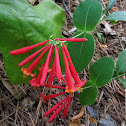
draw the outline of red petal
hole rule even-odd
[[[60,102],[55,105],[44,114],[45,117],[52,113],[55,109],[56,111],[56,107],[57,109],[61,103],[62,105],[62,102],[66,101],[68,98],[68,96]]]
[[[49,119],[49,123],[50,122],[55,118],[65,105],[67,101],[65,101],[53,114]]]
[[[50,62],[49,62],[52,56],[54,49],[55,48],[51,47],[48,54],[47,58],[44,65],[42,74],[41,78],[40,85],[43,86],[45,82],[48,71],[49,66]]]
[[[36,67],[42,58],[45,53],[50,49],[51,45],[49,45],[36,59],[30,64],[26,70],[28,73],[31,73]]]
[[[64,109],[63,113],[62,118],[65,118],[70,104],[71,100],[72,97],[70,97],[66,106]]]
[[[54,88],[65,89],[65,87],[54,85],[50,84],[46,84],[44,85],[45,87]]]
[[[65,89],[65,87],[54,85],[52,85],[52,89],[53,88]]]
[[[48,82],[49,84],[53,84],[52,83],[55,77],[55,68],[56,66],[55,59],[54,57],[53,65],[51,71],[49,75]]]
[[[74,86],[71,73],[70,72],[70,71],[67,60],[63,47],[62,46],[62,51],[64,60],[65,68],[66,78],[67,82],[68,90],[74,90]]]
[[[37,77],[38,78],[34,78],[31,80],[29,80],[29,82],[32,86],[39,87],[40,85],[40,81],[42,73],[42,70],[44,69],[41,69]]]
[[[62,39],[56,38],[55,40],[65,41],[76,42],[86,42],[88,40],[85,38],[70,38]]]
[[[15,50],[10,51],[9,54],[12,55],[18,55],[26,53],[38,46],[41,46],[48,42],[50,40],[45,40],[47,41],[44,41],[40,43],[33,45],[25,47]]]
[[[72,75],[74,79],[76,84],[77,84],[81,83],[81,81],[78,76],[78,75],[74,66],[69,53],[64,43],[62,43],[63,45],[64,50],[66,55],[68,59],[70,70]]]
[[[48,45],[45,46],[34,53],[29,56],[18,65],[20,67],[26,64],[32,60],[32,58],[33,60],[35,56],[45,49]]]
[[[56,46],[55,47],[55,54],[56,66],[56,74],[58,82],[60,82],[61,77],[62,79],[62,74],[60,64],[58,50]]]
[[[45,98],[45,100],[54,98],[60,95],[66,94],[66,92],[61,92],[63,93],[53,94],[45,96],[44,100]]]

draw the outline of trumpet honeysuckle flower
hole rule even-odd
[[[70,104],[72,98],[73,97],[69,96],[68,102],[64,109],[62,116],[62,118],[65,118]]]
[[[71,38],[61,39],[57,38],[54,40],[47,40],[34,45],[29,46],[25,47],[15,50],[10,51],[9,53],[12,55],[17,55],[24,54],[35,48],[39,46],[41,46],[46,45],[40,49],[34,53],[29,56],[20,63],[19,64],[18,66],[20,67],[23,66],[31,61],[40,53],[42,53],[26,68],[22,67],[24,68],[21,69],[24,75],[24,77],[28,75],[29,75],[34,78],[28,82],[31,82],[33,86],[34,85],[38,86],[38,84],[33,84],[33,82],[40,82],[39,86],[41,85],[42,87],[45,83],[45,80],[48,72],[50,71],[49,69],[49,65],[51,61],[51,58],[50,58],[53,53],[54,48],[55,50],[55,59],[54,66],[53,66],[49,76],[49,83],[52,83],[54,79],[55,76],[54,75],[56,70],[56,76],[59,83],[61,84],[61,80],[63,80],[65,83],[70,83],[68,84],[72,86],[74,84],[70,84],[73,81],[67,79],[68,82],[66,82],[65,78],[62,75],[62,73],[60,65],[58,50],[57,45],[59,46],[60,41],[62,41],[62,44],[64,48],[65,54],[67,56],[70,66],[70,72],[68,72],[68,75],[71,76],[69,73],[71,72],[72,76],[75,80],[75,84],[76,86],[78,85],[79,87],[79,80],[76,72],[74,74],[74,71],[76,71],[72,63],[71,59],[68,52],[67,52],[64,43],[63,45],[63,41],[78,42],[84,42],[88,40],[85,38]],[[36,73],[33,74],[32,72],[38,65],[43,56],[48,50],[50,50],[52,50],[52,52],[50,51],[50,55],[47,58],[44,64],[38,69],[42,69],[41,73],[41,77],[40,77],[35,78],[36,74]],[[67,86],[67,87],[71,89],[71,93],[73,91],[73,87]],[[45,45],[48,41],[49,43],[50,44]],[[66,62],[65,60],[65,64],[67,64]],[[67,67],[66,70],[68,71]],[[52,49],[53,46],[53,50]],[[40,74],[38,75],[40,76]],[[81,84],[83,84],[82,82]]]
[[[68,100],[69,96],[68,96],[61,101],[55,105],[44,114],[45,117],[52,113],[52,112],[56,110],[56,108],[58,108],[64,101]]]
[[[55,105],[44,114],[45,117],[47,116],[50,114],[54,111],[54,113],[52,114],[52,116],[49,118],[49,122],[53,121],[53,119],[58,115],[61,110],[63,109],[64,106],[66,107],[64,108],[63,115],[62,115],[62,118],[65,118],[71,101],[71,98],[73,98],[71,96],[68,96],[58,103]],[[62,94],[61,94],[62,95]],[[46,97],[46,96],[45,97]],[[66,105],[66,106],[65,105]]]
[[[66,56],[65,52],[62,46],[62,50],[64,61],[65,67],[66,81],[67,79],[66,86],[67,87],[66,92],[67,92],[71,94],[72,97],[74,92],[75,92],[74,85],[72,78],[72,77],[69,67]]]
[[[28,63],[34,59],[36,55],[37,55],[45,49],[48,48],[46,47],[50,45],[47,45],[45,46],[34,53],[29,56],[24,60],[20,63],[19,64],[18,66],[20,67]]]
[[[46,82],[44,86],[50,88],[54,88],[65,89],[65,87],[61,86],[54,85],[50,84],[46,84]]]
[[[25,76],[30,75],[32,71],[36,68],[43,56],[51,47],[51,45],[47,46],[47,47],[34,61],[26,68],[28,69],[24,69],[23,67],[22,71]]]
[[[30,79],[29,82],[32,86],[36,87],[40,87],[40,82],[42,74],[43,69],[41,69],[36,79],[34,76],[31,81]]]
[[[62,73],[60,63],[59,57],[58,50],[55,44],[55,56],[56,70],[56,76],[59,83],[61,84],[61,80],[63,80],[65,83],[66,81],[63,76]]]
[[[65,68],[66,80],[67,78],[66,86],[66,90],[64,90],[72,95],[70,96],[74,96],[74,92],[75,92],[80,89],[82,89],[80,88],[86,84],[87,83],[83,81],[85,80],[80,80],[80,79],[73,64],[69,53],[64,43],[62,43],[63,47],[62,45],[62,51],[64,60]],[[75,84],[73,81],[74,78]],[[68,59],[68,63],[67,61]],[[68,64],[69,62],[69,66]]]
[[[44,104],[46,101],[46,100],[54,98],[60,95],[66,94],[66,92],[60,92],[62,93],[48,95],[45,96],[43,102]]]
[[[76,42],[86,42],[88,40],[85,38],[68,38],[62,39],[56,38],[55,40],[63,41]]]
[[[64,51],[68,59],[69,65],[70,70],[73,78],[74,78],[75,82],[74,87],[82,87],[87,83],[83,81],[85,80],[80,80],[80,79],[74,66],[69,53],[64,43],[62,43]]]
[[[56,63],[55,61],[56,65],[56,74],[58,82],[60,82],[61,77],[62,79],[62,74],[60,64],[58,50],[56,45],[54,46],[55,48],[55,57]]]
[[[21,67],[30,62],[33,60],[33,62],[26,68],[22,67],[24,68],[21,69],[24,75],[24,77],[28,75],[32,76],[32,80],[29,80],[29,82],[32,86],[37,87],[44,86],[50,88],[56,88],[61,90],[61,89],[65,90],[63,92],[56,94],[45,95],[43,101],[41,102],[45,103],[48,99],[51,99],[57,97],[61,95],[67,95],[68,92],[69,94],[69,95],[65,97],[65,98],[55,105],[44,114],[44,116],[47,116],[53,113],[49,119],[49,123],[50,122],[57,116],[59,112],[63,109],[62,119],[63,118],[65,118],[70,104],[71,100],[74,95],[74,91],[75,92],[80,89],[81,91],[81,87],[85,85],[85,83],[83,79],[81,81],[74,66],[67,48],[64,43],[65,41],[74,42],[85,42],[88,40],[85,38],[69,38],[63,39],[57,38],[54,40],[47,40],[43,42],[41,42],[37,44],[21,48],[10,52],[11,55],[17,55],[24,54],[35,48],[39,46],[43,46],[43,47],[29,56],[20,63],[19,64],[18,66]],[[59,57],[59,46],[62,46],[62,54],[63,56],[65,69],[66,79],[64,78],[62,74],[60,62]],[[53,82],[55,78],[55,73],[56,75],[57,80],[61,85],[61,80],[65,82],[66,85],[64,86],[53,85]],[[48,53],[47,57],[44,63],[39,67],[38,65],[40,62],[42,58],[48,51]],[[37,66],[39,70],[39,73],[36,78],[36,73],[32,73],[33,71]],[[53,68],[49,69],[51,61],[52,59],[53,61],[52,67]],[[42,99],[43,95],[44,94],[40,94],[40,99]],[[48,77],[48,81],[46,82],[47,75],[49,75]],[[53,54],[55,55],[53,60],[52,56]],[[44,45],[48,42],[50,42],[46,45]],[[37,56],[37,57],[35,60],[34,58]]]
[[[42,46],[48,42],[50,41],[48,40],[41,42],[34,45],[29,46],[18,49],[10,51],[9,54],[12,55],[17,55],[24,54],[35,48],[39,46]]]
[[[70,105],[69,104],[71,100],[71,96],[69,97],[68,95],[68,98],[63,102],[65,103],[61,103],[63,104],[58,107],[60,108],[57,108],[57,109],[49,119],[49,122],[53,121],[53,120],[63,108],[66,104]],[[66,113],[62,113],[65,114],[61,116],[64,118],[65,118],[66,114],[65,116]],[[68,105],[68,107],[69,107],[69,106]],[[64,109],[65,111],[65,108]]]
[[[45,83],[45,82],[48,71],[49,73],[49,68],[50,60],[52,56],[54,48],[54,47],[51,46],[53,45],[49,45],[49,46],[41,53],[46,53],[44,51],[46,51],[46,49],[48,49],[47,52],[49,49],[49,52],[46,60],[44,64],[43,63],[40,69],[39,68],[40,71],[36,79],[34,76],[31,81],[30,79],[29,82],[32,86],[38,87],[46,84]],[[34,64],[37,65],[39,64]]]
[[[40,83],[41,86],[44,86],[46,78],[48,71],[50,63],[51,60],[50,60],[52,56],[54,49],[54,47],[51,47],[49,51],[48,55],[43,67],[42,72]]]
[[[51,87],[52,82],[54,81],[55,75],[56,63],[55,57],[54,59],[51,71],[50,72],[48,79],[48,83]]]

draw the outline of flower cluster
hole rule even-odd
[[[28,75],[32,77],[32,80],[29,80],[29,83],[33,86],[37,87],[44,86],[50,88],[55,88],[62,89],[65,91],[63,92],[58,94],[54,94],[43,96],[44,98],[43,103],[45,103],[47,99],[51,99],[56,97],[60,95],[69,94],[67,97],[57,104],[52,107],[51,109],[46,112],[44,116],[47,116],[53,112],[54,112],[52,116],[50,117],[49,122],[51,122],[63,108],[64,107],[63,113],[62,117],[65,118],[66,115],[72,98],[74,96],[74,92],[75,92],[85,85],[85,83],[83,79],[81,81],[78,75],[74,66],[67,48],[64,43],[65,41],[74,42],[85,42],[88,40],[85,38],[73,38],[61,39],[57,38],[54,40],[47,40],[34,45],[29,46],[21,48],[16,50],[12,50],[10,53],[10,55],[17,55],[24,54],[39,46],[43,46],[39,50],[29,56],[20,63],[19,64],[18,66],[23,68],[21,70],[23,73],[24,77],[28,76]],[[60,50],[59,44],[62,48],[62,53],[64,61],[65,71],[66,78],[64,78],[62,74],[59,56],[59,48]],[[48,52],[48,54],[46,60],[39,68],[38,65],[41,61],[42,57]],[[55,79],[55,73],[56,75],[57,80],[61,85],[62,86],[53,85],[54,77]],[[36,77],[36,73],[33,73],[33,71],[37,66],[39,70],[39,73]],[[27,68],[21,67],[23,66],[32,61],[32,62]],[[66,85],[64,88],[62,85],[62,80]],[[53,62],[51,70],[50,67],[49,69],[52,60]],[[53,57],[52,55],[54,55],[54,59]],[[41,96],[42,98],[42,93]],[[47,78],[48,76],[48,80]]]

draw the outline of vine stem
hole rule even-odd
[[[121,74],[117,76],[112,78],[112,80],[117,79],[122,76],[125,75],[126,75],[126,73],[122,73],[124,74]]]
[[[75,36],[72,37],[75,38],[83,34],[84,33],[85,33],[85,31],[80,33]]]

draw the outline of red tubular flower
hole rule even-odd
[[[62,74],[60,64],[59,57],[58,50],[55,44],[54,48],[55,46],[55,54],[56,66],[56,73],[57,79],[59,82],[62,76]]]
[[[55,60],[56,64],[56,74],[58,82],[61,84],[60,80],[62,79],[65,83],[66,82],[63,76],[62,75],[62,71],[61,70],[59,57],[58,50],[55,44],[54,48],[55,46],[55,58],[56,62]]]
[[[73,77],[75,81],[75,83],[80,83],[80,80],[77,73],[75,68],[73,64],[69,53],[64,43],[62,43],[65,53],[68,59],[70,70]]]
[[[55,109],[56,111],[56,107],[57,109],[64,101],[68,100],[69,96],[67,96],[67,97],[55,105],[44,114],[45,117],[52,113]]]
[[[54,57],[54,59],[51,71],[49,75],[48,82],[49,85],[51,85],[55,77],[55,71],[56,65],[55,61],[56,63],[55,59]]]
[[[48,40],[41,42],[37,44],[25,47],[15,50],[10,51],[9,54],[12,55],[18,55],[23,54],[28,52],[36,47],[41,46],[47,43],[48,42],[50,41]]]
[[[60,102],[53,106],[51,109],[48,110],[47,112],[44,114],[44,116],[47,116],[52,113],[53,111],[55,111],[50,118],[50,117],[49,122],[51,122],[58,114],[62,109],[65,106],[65,104],[67,104],[66,107],[64,108],[63,115],[62,117],[65,118],[66,115],[69,107],[71,100],[72,97],[71,96],[68,96]],[[63,104],[61,105],[61,104]],[[46,96],[45,96],[46,97]],[[55,110],[56,110],[56,111]]]
[[[44,97],[45,102],[47,99],[51,99],[56,97],[60,95],[66,94],[66,92],[60,92],[62,93],[48,95]]]
[[[65,87],[54,85],[50,84],[46,84],[46,82],[44,86],[46,87],[53,88],[65,89]]]
[[[37,77],[38,78],[32,78],[32,80],[29,80],[29,82],[32,86],[36,87],[40,87],[40,82],[42,74],[43,69],[41,69]]]
[[[18,65],[20,67],[26,64],[35,58],[35,56],[45,49],[46,49],[48,45],[45,46],[34,53],[29,56]]]
[[[49,123],[50,122],[55,118],[65,105],[67,102],[67,100],[65,101],[64,102],[53,114],[49,119]]]
[[[76,42],[86,42],[88,40],[85,38],[70,38],[62,39],[56,38],[55,40],[63,41]]]
[[[68,59],[70,70],[73,77],[75,81],[75,87],[81,87],[85,85],[87,83],[85,82],[80,80],[80,79],[77,73],[72,61],[69,53],[64,43],[62,43],[65,53]]]
[[[64,61],[65,67],[65,71],[67,83],[66,84],[68,88],[66,91],[67,92],[71,94],[73,97],[74,90],[74,86],[71,73],[69,68],[67,60],[64,49],[63,48],[62,46],[62,50]]]
[[[48,55],[43,67],[43,71],[41,76],[40,85],[43,86],[44,86],[46,78],[47,75],[50,62],[50,60],[52,56],[54,49],[54,47],[51,47],[49,51]]]
[[[70,97],[67,104],[64,109],[62,116],[62,118],[65,118],[70,104],[72,97]]]
[[[36,67],[42,58],[45,53],[50,49],[51,45],[50,45],[36,58],[27,68],[27,69],[22,68],[22,72],[23,72],[25,76],[30,75],[30,74]]]

